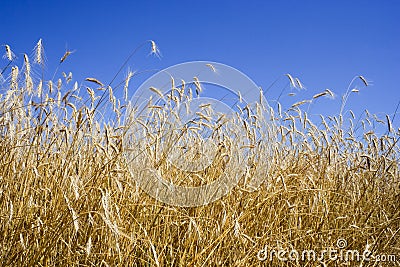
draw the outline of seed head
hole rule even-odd
[[[14,57],[15,59],[15,55],[12,51],[9,45],[4,45],[5,47],[5,51],[6,49],[5,55],[2,57],[8,59],[9,61],[13,61]]]

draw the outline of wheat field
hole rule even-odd
[[[16,65],[15,55],[9,46],[4,46],[6,53],[1,63],[0,115],[0,257],[3,266],[400,266],[400,196],[399,147],[400,130],[393,126],[390,115],[380,118],[365,111],[359,119],[351,112],[345,112],[345,101],[353,92],[347,91],[339,115],[320,118],[317,122],[312,121],[301,107],[310,100],[299,101],[287,109],[267,107],[269,118],[263,118],[261,113],[252,115],[252,125],[240,122],[230,129],[243,139],[217,136],[221,145],[213,162],[204,170],[188,175],[171,165],[164,156],[173,145],[166,142],[157,131],[157,127],[168,120],[168,109],[148,105],[153,120],[124,120],[124,113],[127,109],[129,81],[134,75],[131,71],[118,86],[104,83],[95,78],[86,78],[86,87],[77,84],[69,73],[56,74],[50,79],[45,79],[46,74],[36,75],[44,70],[43,43],[39,40],[32,56],[24,54],[21,66]],[[150,166],[175,183],[195,186],[211,182],[222,174],[231,175],[241,168],[244,172],[235,188],[225,196],[207,205],[196,207],[181,207],[164,204],[144,193],[134,180],[145,166]],[[368,250],[372,255],[369,260],[348,261],[293,259],[282,260],[276,257],[260,261],[259,252],[264,248],[290,250],[321,250],[337,246],[338,240],[346,241],[346,248],[362,252]],[[149,129],[145,134],[157,147],[145,146],[137,139],[132,147],[147,150],[148,156],[145,161],[126,162],[124,143],[128,130],[140,126]],[[249,154],[245,166],[235,166],[230,148],[241,149],[245,144]],[[170,99],[171,103],[193,98],[189,91],[179,90]],[[267,122],[273,122],[273,126],[259,136],[252,130]],[[191,146],[203,146],[201,135],[192,134]],[[379,261],[377,255],[397,256],[395,261]],[[287,75],[292,87],[303,87],[299,80]],[[386,134],[377,134],[373,125],[385,125]],[[328,90],[314,95],[314,99],[334,94]],[[256,190],[248,188],[251,180],[260,181]],[[68,50],[60,60],[60,65],[73,53]],[[204,115],[204,127],[215,128]],[[149,42],[152,52],[157,53],[155,42]],[[363,76],[356,76],[358,80],[369,85]],[[107,116],[100,110],[107,106]],[[122,98],[116,96],[117,90],[121,91]]]

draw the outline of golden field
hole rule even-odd
[[[346,240],[346,249],[372,252],[370,261],[325,261],[326,266],[400,266],[400,198],[399,145],[400,131],[392,125],[390,116],[379,118],[366,112],[359,120],[351,112],[313,122],[301,108],[304,103],[296,103],[287,110],[267,108],[270,117],[254,116],[252,125],[243,124],[232,130],[247,140],[226,137],[221,142],[225,145],[208,168],[189,177],[165,160],[166,149],[174,144],[165,144],[160,148],[144,147],[149,155],[145,160],[129,166],[125,156],[124,139],[128,129],[138,124],[151,129],[158,126],[145,120],[133,120],[127,124],[123,117],[127,106],[126,99],[116,97],[114,93],[126,91],[133,74],[129,74],[118,86],[107,85],[93,78],[87,78],[87,87],[78,86],[69,74],[47,80],[32,73],[43,70],[43,48],[40,40],[32,57],[25,55],[22,66],[16,66],[10,47],[6,46],[6,57],[2,62],[2,76],[0,104],[0,261],[2,266],[321,266],[321,262],[307,259],[281,260],[276,257],[262,261],[257,257],[262,248],[290,250],[321,250],[337,247],[337,240]],[[244,172],[235,188],[225,196],[208,205],[197,207],[182,207],[167,205],[147,195],[134,181],[143,166],[150,166],[175,183],[191,185],[207,184],[224,173],[228,175],[243,167]],[[250,154],[245,166],[227,166],[231,157],[230,148],[240,149],[247,141]],[[257,136],[251,128],[268,121],[274,124],[261,134],[260,142],[255,142]],[[153,116],[163,123],[167,118],[165,109],[152,106]],[[175,102],[190,100],[192,96],[184,90],[177,90]],[[165,140],[155,131],[148,131],[149,139],[157,144]],[[378,261],[377,255],[395,255],[398,261]],[[379,136],[374,130],[374,124],[385,125],[387,132]],[[105,106],[111,120],[103,118],[99,109]],[[252,180],[260,181],[258,188],[250,190],[248,184]],[[312,99],[329,95],[330,91],[323,91]],[[67,51],[60,61],[60,66],[72,52]],[[201,135],[191,145],[202,144]],[[151,42],[153,52],[157,52],[155,44]],[[143,145],[136,139],[138,150]],[[358,79],[368,85],[362,75]],[[354,92],[348,91],[343,100]],[[290,82],[297,86],[289,74]],[[205,125],[211,129],[216,125]]]

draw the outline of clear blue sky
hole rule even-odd
[[[62,71],[72,71],[76,80],[81,81],[87,77],[95,77],[105,82],[109,81],[133,49],[148,39],[154,39],[162,52],[162,59],[148,57],[149,47],[140,51],[128,64],[132,69],[141,70],[151,67],[162,68],[182,62],[196,60],[209,60],[228,64],[246,73],[259,85],[266,88],[277,79],[282,78],[268,92],[267,97],[270,101],[277,98],[287,83],[284,74],[289,73],[301,80],[307,88],[296,97],[287,96],[290,90],[284,92],[280,100],[287,106],[299,100],[305,99],[328,88],[340,96],[335,100],[320,99],[312,106],[312,113],[335,114],[340,109],[340,97],[346,90],[348,84],[355,75],[364,75],[374,86],[362,88],[362,83],[357,83],[361,93],[351,96],[347,107],[359,113],[366,107],[373,113],[393,113],[400,98],[399,78],[400,74],[400,1],[185,1],[43,1],[35,0],[27,1],[1,0],[0,5],[0,16],[3,23],[0,33],[0,44],[8,44],[21,59],[22,52],[30,52],[39,38],[43,39],[48,60],[47,69],[52,73],[66,48],[77,51],[65,62]],[[400,114],[393,123],[396,128],[400,126]]]

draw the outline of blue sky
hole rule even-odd
[[[244,72],[265,90],[278,78],[278,82],[267,92],[267,98],[272,105],[289,82],[284,73],[289,73],[301,80],[308,90],[298,92],[296,97],[287,96],[291,89],[286,88],[280,99],[287,107],[300,100],[306,99],[328,88],[338,95],[337,100],[319,99],[314,103],[310,112],[314,113],[335,114],[340,110],[340,95],[344,94],[351,79],[356,75],[363,75],[374,85],[364,89],[360,80],[355,84],[361,91],[351,96],[346,107],[359,114],[366,108],[376,114],[393,113],[400,99],[399,79],[400,75],[400,1],[180,1],[41,1],[37,0],[25,1],[1,0],[0,5],[0,14],[3,24],[0,34],[0,44],[9,44],[19,58],[25,52],[30,52],[39,38],[43,39],[47,60],[47,70],[52,73],[66,49],[77,50],[62,66],[62,71],[72,71],[76,80],[81,81],[87,77],[95,77],[105,82],[110,80],[133,49],[148,39],[154,39],[162,52],[162,59],[148,56],[149,46],[139,51],[128,64],[131,69],[140,70],[151,68],[161,69],[182,62],[196,60],[210,60],[227,64]],[[396,128],[400,126],[400,114],[392,123]],[[1,67],[6,63],[3,59],[0,63]]]

